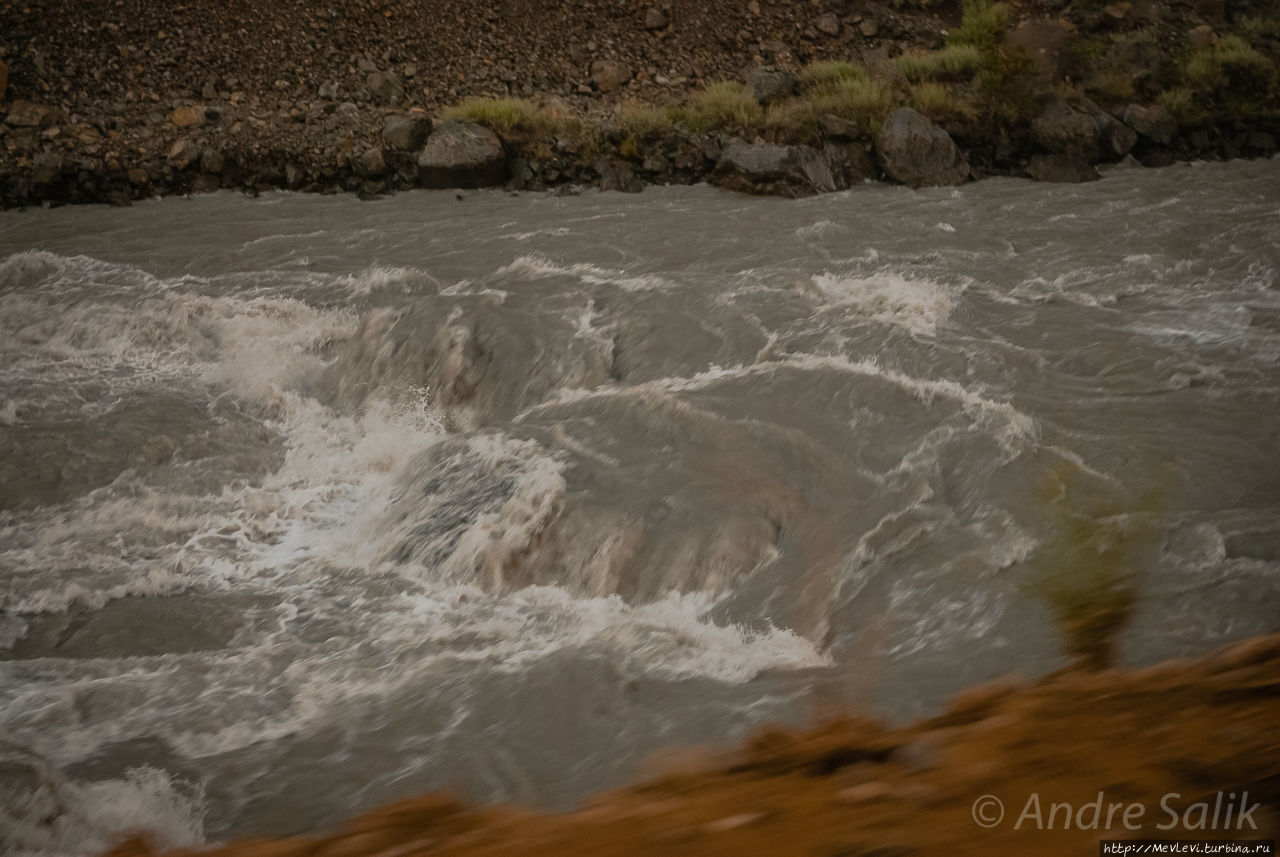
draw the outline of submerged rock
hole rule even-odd
[[[429,136],[417,159],[419,185],[427,188],[480,187],[500,184],[505,180],[507,169],[505,154],[500,140],[492,131],[476,123],[464,120],[451,120],[443,123]]]
[[[903,107],[894,111],[885,122],[876,138],[876,149],[885,172],[893,178],[913,188],[959,185],[969,178],[969,164],[946,132],[914,109]]]
[[[1061,183],[1079,183],[1098,180],[1102,177],[1096,168],[1080,158],[1065,154],[1050,154],[1048,155],[1037,155],[1032,158],[1027,168],[1028,175],[1037,181]]]

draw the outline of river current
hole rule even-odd
[[[763,723],[801,723],[851,707],[895,720],[928,715],[959,690],[1008,673],[1031,678],[1063,665],[1062,646],[1038,580],[1064,490],[1115,512],[1156,495],[1155,536],[1140,565],[1138,609],[1119,646],[1123,662],[1142,665],[1274,629],[1280,612],[1280,228],[1274,160],[1111,171],[1102,182],[1069,187],[1000,179],[920,192],[880,184],[798,201],[743,197],[703,186],[574,196],[415,192],[367,203],[348,197],[219,194],[134,205],[0,213],[0,854],[89,854],[124,829],[145,827],[172,845],[319,829],[396,798],[445,787],[477,800],[564,808],[637,775],[655,753],[735,741]]]

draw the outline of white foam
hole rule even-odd
[[[48,776],[33,793],[14,793],[0,798],[0,841],[14,857],[67,857],[96,854],[114,845],[123,835],[144,834],[155,846],[168,849],[203,843],[204,794],[199,787],[177,781],[164,772],[147,766],[130,769],[123,778],[92,782],[76,782]]]
[[[562,264],[540,254],[527,254],[496,270],[497,275],[510,274],[538,278],[558,276],[568,276],[590,285],[612,285],[628,291],[646,291],[670,288],[673,283],[657,275],[631,275],[623,271],[609,269],[587,263]]]
[[[953,305],[954,297],[948,288],[927,280],[910,279],[891,272],[876,273],[870,276],[838,275],[827,272],[812,279],[823,296],[841,306],[850,308],[874,320],[899,325],[918,335],[934,335],[939,326],[946,323]]]

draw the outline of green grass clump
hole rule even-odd
[[[760,126],[764,118],[763,108],[747,92],[744,84],[727,81],[713,84],[694,94],[687,103],[675,111],[674,118],[696,133],[704,133],[715,131],[742,133]]]
[[[799,73],[803,90],[807,92],[822,92],[834,90],[848,81],[859,80],[866,80],[869,76],[865,68],[843,61],[818,61],[808,65]]]
[[[948,34],[947,41],[949,45],[971,45],[985,52],[994,51],[1001,43],[1009,21],[1009,8],[1002,3],[993,3],[988,0],[964,0],[961,25]]]
[[[977,47],[971,44],[954,44],[937,51],[926,53],[909,53],[899,56],[895,61],[896,66],[908,80],[914,82],[959,79],[973,76],[982,66],[984,62],[983,52]]]
[[[1207,118],[1207,114],[1197,93],[1189,87],[1181,86],[1164,91],[1157,96],[1156,103],[1170,113],[1183,129],[1198,127]]]
[[[1189,55],[1183,70],[1185,80],[1191,87],[1212,98],[1225,109],[1247,115],[1264,115],[1274,113],[1277,87],[1277,69],[1273,63],[1237,36],[1226,36],[1215,45],[1195,50]]]
[[[1256,15],[1258,16],[1247,16],[1239,20],[1238,28],[1243,35],[1253,41],[1258,41],[1280,39],[1280,16]]]
[[[469,120],[489,128],[502,137],[518,132],[537,133],[554,129],[555,122],[540,106],[524,99],[471,97],[444,111],[441,118],[448,119],[459,118]]]
[[[879,125],[894,106],[893,94],[882,84],[868,78],[843,79],[839,84],[825,90],[802,95],[771,106],[766,119],[766,125],[781,136],[797,142],[813,141],[821,136],[819,121],[823,116],[831,115],[853,122],[863,134],[869,134]]]
[[[622,104],[618,111],[618,123],[625,139],[636,140],[643,140],[661,136],[671,131],[673,124],[673,112],[670,108],[629,101]]]
[[[922,82],[912,86],[908,93],[908,104],[915,109],[932,120],[941,122],[950,121],[970,121],[977,118],[978,111],[971,101],[954,93],[947,85],[935,82]]]

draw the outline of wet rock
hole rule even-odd
[[[63,167],[63,158],[58,152],[46,151],[39,154],[32,160],[32,179],[38,184],[45,184],[53,182],[59,175]]]
[[[64,114],[56,108],[27,101],[17,100],[10,107],[5,119],[6,124],[15,127],[48,128],[61,124],[65,119]]]
[[[166,161],[169,165],[179,170],[186,170],[201,158],[201,147],[192,140],[180,140],[175,143],[168,153]]]
[[[288,163],[285,168],[284,175],[286,186],[291,189],[295,189],[301,185],[305,177],[304,173],[300,167],[293,163]]]
[[[1097,124],[1099,131],[1099,151],[1101,160],[1111,162],[1122,160],[1137,144],[1138,136],[1135,131],[1108,113],[1102,110],[1086,99],[1080,109],[1088,113]]]
[[[630,164],[622,160],[604,158],[596,163],[595,168],[600,177],[598,181],[599,186],[602,191],[638,192],[643,189],[644,183],[635,174]]]
[[[200,158],[200,168],[201,172],[210,175],[216,175],[221,174],[226,164],[226,159],[224,154],[219,150],[213,147],[206,147],[201,151]]]
[[[646,12],[644,23],[645,28],[651,30],[659,30],[665,28],[669,22],[666,15],[660,8],[654,7],[650,7]]]
[[[1177,132],[1177,122],[1167,110],[1157,105],[1146,106],[1131,104],[1124,111],[1123,122],[1143,137],[1154,142],[1166,145],[1172,141]]]
[[[1098,123],[1092,115],[1072,109],[1065,101],[1058,100],[1049,104],[1041,114],[1032,122],[1032,134],[1037,143],[1052,153],[1070,155],[1092,163],[1099,161],[1101,133]]]
[[[820,16],[815,22],[815,26],[818,31],[830,36],[838,36],[841,29],[840,19],[833,13],[827,13]]]
[[[134,168],[127,171],[126,177],[131,184],[140,186],[145,185],[150,181],[149,176],[146,170],[141,168]]]
[[[8,74],[8,67],[6,62],[2,59],[0,59],[0,102],[4,101],[7,92]]]
[[[726,146],[712,175],[712,181],[719,186],[742,192],[793,197],[837,190],[842,187],[842,182],[822,153],[808,146],[784,146],[768,144],[753,144],[738,139]]]
[[[421,148],[430,134],[432,127],[431,119],[421,116],[393,115],[385,118],[382,133],[382,140],[392,149],[402,151],[415,151]]]
[[[194,127],[203,124],[206,118],[204,108],[200,106],[186,106],[175,110],[169,114],[168,120],[173,125],[180,128]]]
[[[387,105],[398,103],[404,92],[403,85],[395,74],[390,71],[373,71],[366,76],[366,87],[374,101],[380,104]]]
[[[598,91],[605,93],[616,91],[628,83],[633,77],[633,70],[624,63],[603,58],[592,63],[591,70],[591,81]]]
[[[1057,154],[1039,155],[1033,156],[1027,168],[1028,175],[1037,181],[1063,183],[1079,183],[1098,180],[1102,177],[1095,167],[1082,159],[1072,155],[1056,153]]]
[[[375,147],[364,150],[356,161],[355,166],[358,174],[366,178],[376,179],[384,175],[387,171],[387,166],[380,148]]]
[[[501,142],[492,131],[475,123],[463,120],[451,120],[441,124],[428,138],[417,159],[419,185],[430,188],[477,187],[501,184],[506,179],[506,159]]]
[[[753,68],[748,74],[746,82],[748,94],[762,105],[768,105],[782,100],[795,94],[799,86],[799,78],[792,72],[770,66]]]
[[[947,133],[914,109],[903,107],[894,111],[884,123],[876,139],[876,148],[882,166],[888,175],[913,188],[958,185],[969,177],[969,165]]]

